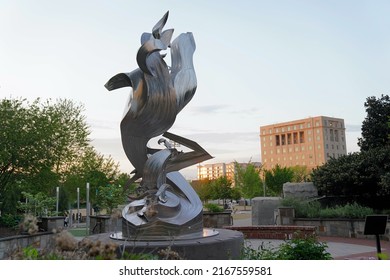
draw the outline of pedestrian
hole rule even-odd
[[[65,214],[64,223],[64,227],[68,227],[68,224],[69,218],[67,214]]]

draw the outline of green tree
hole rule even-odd
[[[56,200],[54,197],[50,197],[45,194],[41,192],[40,192],[36,194],[35,195],[30,193],[24,192],[22,192],[23,197],[24,195],[25,201],[23,202],[19,202],[18,207],[21,211],[27,213],[31,214],[35,216],[44,216],[49,215],[54,212],[56,204]]]
[[[358,139],[358,144],[362,151],[366,151],[370,149],[379,147],[390,146],[390,140],[389,136],[390,132],[390,128],[388,124],[390,115],[390,99],[389,95],[381,95],[380,99],[374,96],[368,97],[364,105],[367,115],[362,124],[362,137]]]
[[[211,181],[207,178],[205,179],[194,181],[191,182],[191,185],[198,195],[202,202],[207,203],[208,200],[212,199],[212,181]]]
[[[293,177],[291,182],[305,182],[310,181],[310,172],[307,168],[307,166],[303,166],[295,165],[297,166],[292,166],[291,168],[293,172]]]
[[[260,172],[256,169],[255,165],[250,162],[244,167],[235,161],[235,170],[236,168],[235,177],[235,182],[236,186],[240,189],[242,196],[247,199],[251,199],[257,196],[260,196],[263,189],[263,183],[260,177]]]
[[[278,164],[270,170],[265,170],[265,178],[266,188],[267,194],[277,196],[281,196],[282,194],[283,188],[283,184],[288,182],[292,182],[294,175],[293,169],[289,167],[282,167]]]
[[[43,102],[39,99],[29,102],[24,99],[5,99],[0,100],[0,209],[5,213],[15,213],[17,203],[22,197],[21,191],[30,193],[34,195],[40,192],[50,196],[55,196],[55,190],[56,186],[61,186],[60,199],[60,210],[68,209],[69,199],[74,199],[76,195],[75,188],[85,186],[86,182],[90,182],[94,186],[105,185],[116,178],[119,173],[117,164],[111,158],[107,158],[97,153],[93,148],[88,138],[90,131],[83,115],[84,107],[69,100],[58,100],[54,103],[50,100]]]
[[[388,202],[390,198],[390,141],[389,137],[390,129],[389,125],[390,107],[390,99],[388,95],[382,95],[381,98],[369,97],[364,104],[366,109],[367,115],[362,124],[362,138],[360,138],[358,143],[361,148],[360,152],[352,153],[329,161],[325,164],[313,170],[311,175],[313,183],[317,186],[320,195],[343,197],[351,202],[356,202],[362,205],[378,209],[388,208]]]
[[[123,187],[122,187],[118,185],[110,184],[106,186],[100,186],[98,189],[97,200],[96,202],[100,209],[106,209],[109,215],[110,214],[111,214],[113,210],[114,209],[118,207],[118,205],[123,204],[125,201],[125,196],[123,192]]]
[[[90,187],[90,199],[92,203],[95,203],[97,199],[97,194],[99,187],[114,183],[119,177],[120,173],[118,164],[110,157],[106,157],[97,152],[92,146],[87,146],[79,156],[78,162],[74,163],[65,176],[64,176],[62,185],[70,201],[75,203],[77,196],[77,188],[80,187],[80,197],[86,198],[86,183],[89,183]]]
[[[227,199],[232,199],[232,181],[226,176],[222,176],[212,181],[211,186],[211,199],[222,199],[224,203],[225,203]]]
[[[367,151],[357,152],[342,156],[336,159],[332,159],[323,165],[313,170],[312,175],[313,183],[318,189],[319,195],[345,197],[350,201],[354,202],[377,209],[380,208],[388,208],[388,202],[390,198],[390,187],[388,179],[390,172],[390,147],[384,147],[371,149]]]
[[[0,194],[1,210],[13,213],[16,209],[16,204],[17,200],[10,201],[10,196],[17,197],[23,189],[18,189],[19,183],[17,182],[25,181],[27,185],[32,185],[27,182],[32,178],[35,178],[52,167],[53,160],[50,149],[52,134],[52,129],[49,121],[46,116],[46,112],[41,106],[38,99],[29,104],[25,99],[3,99],[0,103]]]

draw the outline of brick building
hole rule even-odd
[[[314,168],[323,164],[333,157],[338,158],[339,156],[347,154],[344,119],[322,116],[308,118],[281,123],[273,124],[260,127],[260,139],[262,163],[266,169],[272,168],[277,164],[284,167],[294,166],[298,165],[305,166],[309,169]]]

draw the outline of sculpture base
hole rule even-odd
[[[113,242],[119,245],[121,250],[124,250],[130,253],[156,253],[160,250],[170,247],[172,251],[177,252],[183,259],[192,260],[216,260],[239,259],[241,255],[242,247],[244,243],[244,237],[241,232],[227,229],[217,229],[218,234],[212,235],[205,237],[195,238],[184,240],[141,241],[133,240],[125,240],[119,239],[121,233],[110,234],[100,234],[87,237],[104,242]],[[207,229],[212,232],[215,230]]]
[[[219,234],[218,230],[213,229],[205,228],[201,232],[193,233],[185,235],[173,236],[174,237],[164,236],[146,236],[128,237],[124,235],[123,236],[123,232],[118,232],[110,234],[110,238],[113,239],[127,241],[133,242],[134,241],[143,241],[147,242],[152,241],[163,241],[182,240],[186,240],[204,238],[214,236]]]

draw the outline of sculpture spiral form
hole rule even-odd
[[[139,68],[127,73],[120,73],[109,79],[105,86],[109,91],[124,87],[132,87],[120,126],[122,143],[126,155],[135,169],[129,183],[141,179],[139,191],[139,199],[133,201],[125,207],[122,213],[123,219],[123,235],[141,240],[159,240],[174,238],[188,238],[201,236],[203,231],[202,212],[203,207],[199,197],[182,175],[177,171],[181,169],[212,158],[205,150],[196,143],[190,140],[168,132],[174,123],[177,115],[192,99],[196,91],[197,81],[193,63],[193,54],[196,47],[192,32],[183,33],[171,42],[173,29],[163,30],[168,18],[168,11],[152,29],[152,33],[143,33],[141,37],[141,44],[136,57]],[[152,149],[148,147],[149,140],[158,136],[164,136],[158,142],[166,147],[160,149]],[[173,148],[165,138],[190,148],[190,152],[180,152]],[[171,49],[171,65],[169,68],[159,51]]]

